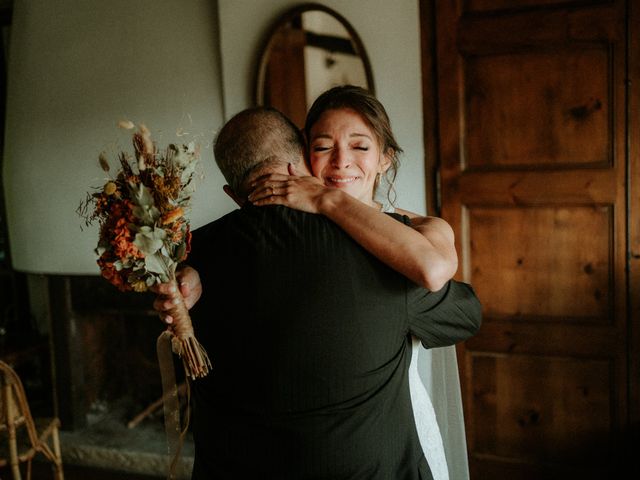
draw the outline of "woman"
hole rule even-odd
[[[308,158],[314,177],[283,176],[275,174],[264,177],[253,185],[254,191],[248,198],[256,205],[280,204],[312,213],[321,213],[339,225],[360,244],[385,263],[427,289],[437,292],[457,271],[457,260],[452,229],[444,220],[434,217],[420,217],[413,213],[398,209],[394,210],[411,218],[411,229],[381,213],[392,209],[390,203],[378,203],[373,197],[384,175],[391,186],[398,167],[398,157],[401,150],[391,132],[389,119],[383,106],[363,88],[351,86],[334,87],[317,98],[308,113],[305,132],[308,143]]]
[[[421,217],[413,213],[392,207],[389,196],[382,202],[376,201],[376,193],[382,177],[386,177],[390,191],[398,168],[398,156],[401,150],[394,138],[386,111],[377,99],[360,87],[342,86],[327,91],[315,101],[308,114],[305,126],[309,161],[314,177],[286,176],[273,174],[259,180],[249,198],[256,206],[277,204],[326,216],[339,225],[368,251],[408,278],[430,290],[438,290],[455,274],[457,263],[453,232],[447,223],[436,217]],[[412,359],[409,373],[411,394],[419,437],[435,479],[468,478],[468,472],[461,399],[455,346],[426,351],[417,339],[412,338]],[[393,211],[410,217],[412,229],[383,213]],[[418,373],[419,367],[431,388],[431,399]],[[436,416],[444,434],[441,438]]]

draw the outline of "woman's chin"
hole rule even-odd
[[[324,184],[328,187],[334,189],[340,190],[344,192],[366,204],[370,205],[374,205],[373,198],[373,193],[370,191],[362,191],[359,185],[358,185],[353,182],[334,182],[329,180],[325,180]]]

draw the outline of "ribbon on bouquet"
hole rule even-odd
[[[190,381],[206,376],[212,368],[208,355],[204,349],[195,338],[190,317],[180,294],[178,293],[179,303],[167,312],[173,319],[173,323],[158,337],[156,346],[163,392],[163,409],[168,449],[168,466],[167,480],[173,480],[185,478],[184,464],[179,460],[186,433],[188,429],[190,417]],[[186,390],[187,394],[185,420],[183,425],[180,416],[180,402],[174,367],[174,359],[173,354],[177,354],[182,359],[186,377]],[[171,281],[178,292],[174,277]]]

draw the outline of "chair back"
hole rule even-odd
[[[58,418],[49,419],[39,432],[31,414],[22,382],[17,374],[10,365],[0,360],[0,437],[6,435],[8,448],[8,458],[4,458],[4,453],[0,453],[0,468],[10,464],[14,480],[21,480],[20,463],[26,462],[27,466],[27,479],[31,479],[31,462],[36,453],[41,452],[53,465],[55,479],[63,480],[63,473],[58,431],[60,423]],[[2,441],[0,445],[6,443]]]
[[[16,373],[7,363],[0,360],[0,432],[5,430],[8,432],[15,431],[24,425],[31,443],[35,444],[38,440],[33,419],[31,415],[24,388],[20,379]]]

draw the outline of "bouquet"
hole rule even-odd
[[[119,168],[115,174],[110,174],[111,169],[105,154],[99,155],[99,164],[108,176],[106,183],[94,193],[89,193],[78,209],[86,224],[99,222],[99,238],[96,252],[102,276],[122,291],[144,292],[157,283],[175,282],[175,274],[178,264],[186,259],[190,249],[191,232],[188,219],[184,216],[189,206],[193,180],[199,152],[193,142],[186,145],[171,145],[160,151],[151,139],[150,131],[142,124],[133,135],[133,156],[123,151],[118,154]],[[190,318],[184,303],[180,302],[169,313],[175,319],[169,330],[172,350],[182,358],[187,375],[192,378],[205,376],[211,367],[207,354],[195,338]],[[131,130],[136,127],[132,122],[122,121],[119,126]]]

